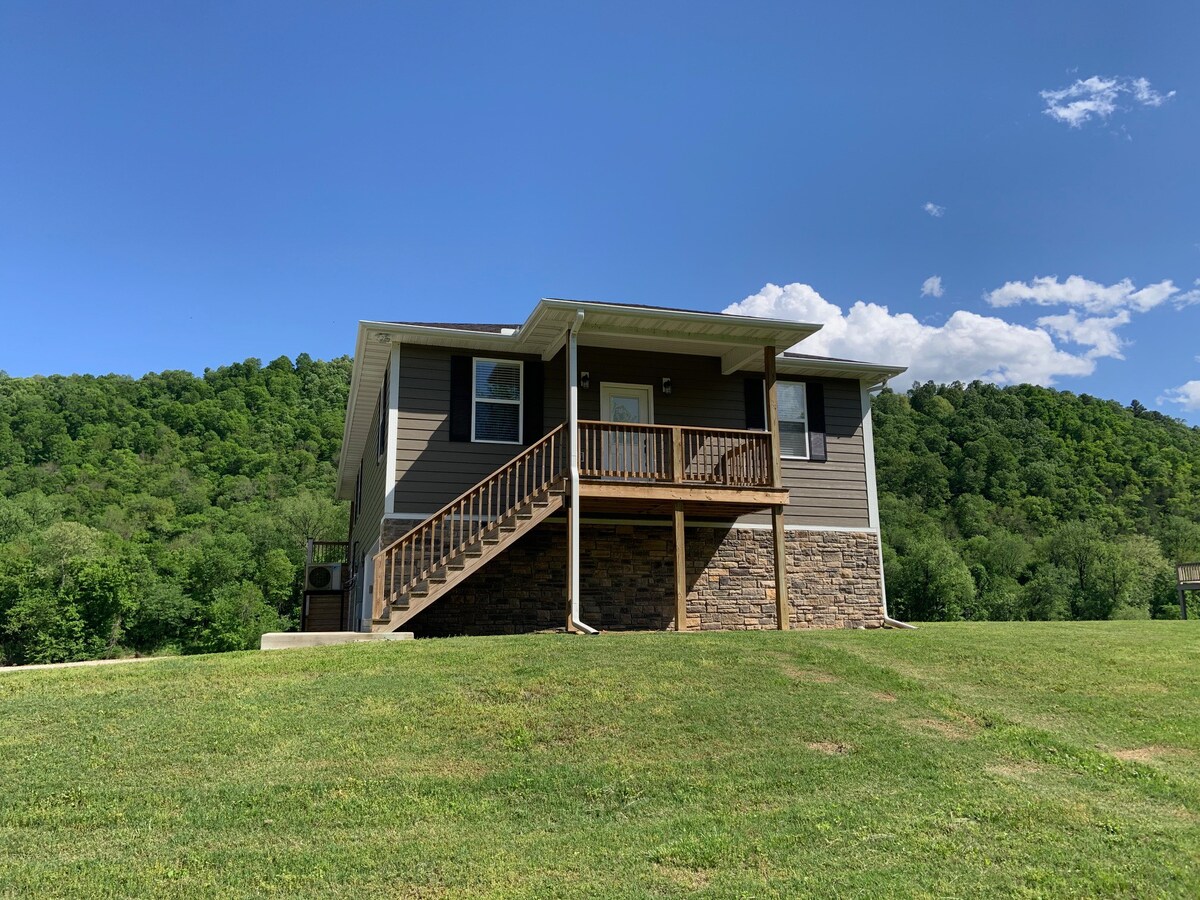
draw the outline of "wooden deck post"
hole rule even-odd
[[[389,592],[385,582],[386,556],[380,554],[373,557],[372,612],[373,621],[382,619],[385,611],[389,611],[386,601],[390,601]]]
[[[684,479],[684,456],[682,430],[682,426],[673,426],[671,430],[672,460],[671,482],[675,484],[682,484]]]
[[[772,507],[772,524],[777,617],[777,628],[787,631],[790,627],[790,605],[788,593],[785,521],[783,504]],[[775,346],[766,346],[764,350],[764,370],[766,393],[766,424],[771,436],[771,470],[772,486],[776,488],[782,487],[780,429],[779,431],[776,356]]]
[[[684,510],[682,502],[676,502],[674,508],[674,573],[676,630],[681,632],[687,630],[687,600],[686,555],[684,524]]]
[[[764,350],[764,370],[766,393],[766,424],[771,437],[771,487],[780,488],[782,483],[781,474],[781,459],[780,434],[778,416],[778,400],[776,362],[776,352],[774,346],[766,346]]]
[[[790,604],[788,594],[786,540],[784,516],[784,507],[780,505],[772,508],[772,526],[774,550],[774,565],[776,589],[777,625],[780,630],[788,630],[790,626]]]

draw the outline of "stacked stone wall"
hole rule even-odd
[[[552,520],[541,525],[405,625],[419,636],[519,633],[561,628],[565,623],[566,524]],[[586,524],[581,527],[581,616],[586,623],[603,630],[658,630],[674,628],[673,538],[670,527]],[[688,630],[773,629],[777,627],[772,535],[769,530],[687,527]],[[790,530],[787,534],[788,572],[792,628],[877,627],[882,624],[878,547],[874,533]]]

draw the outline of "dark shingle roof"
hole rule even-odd
[[[859,360],[796,353],[792,352],[783,352],[782,358],[815,361],[826,361],[841,362],[862,365],[876,365],[874,364]]]
[[[505,329],[514,330],[520,328],[520,325],[512,324],[470,323],[410,322],[394,322],[390,324],[406,325],[435,328],[500,334]]]
[[[652,310],[702,314],[709,315],[717,314],[726,315],[725,313],[713,313],[693,308],[683,308],[615,301],[580,300],[568,298],[545,298],[570,303],[590,304]]]

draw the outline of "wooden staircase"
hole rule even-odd
[[[375,555],[372,632],[389,632],[397,629],[500,554],[565,504],[567,451],[564,426],[560,425],[505,465]]]

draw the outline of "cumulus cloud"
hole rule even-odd
[[[962,310],[956,311],[941,325],[924,324],[908,313],[892,314],[886,306],[858,301],[847,311],[825,299],[809,285],[796,283],[783,286],[768,283],[762,290],[725,309],[727,313],[762,316],[821,323],[825,327],[797,348],[800,352],[887,362],[910,366],[900,386],[916,381],[967,381],[981,379],[1002,384],[1029,382],[1051,385],[1059,377],[1089,375],[1095,370],[1095,359],[1085,353],[1075,354],[1059,349],[1047,328],[1032,328]]]
[[[943,216],[945,212],[945,207],[936,204],[932,202],[926,202],[922,208],[930,216],[939,218]]]
[[[1159,403],[1166,402],[1180,405],[1185,411],[1200,411],[1200,380],[1191,380],[1175,388],[1170,389],[1159,399]]]
[[[1137,289],[1129,278],[1108,286],[1072,274],[1061,283],[1056,276],[1036,277],[1029,282],[1011,281],[983,296],[992,306],[1007,307],[1023,303],[1031,303],[1044,306],[1064,305],[1078,307],[1092,314],[1101,314],[1123,309],[1145,312],[1170,299],[1179,297],[1179,290],[1170,279]]]
[[[937,298],[943,297],[944,292],[941,277],[937,275],[932,275],[923,282],[921,292],[921,296],[931,296]]]
[[[1164,94],[1153,89],[1145,77],[1133,79],[1116,77],[1093,76],[1086,79],[1078,79],[1067,87],[1055,90],[1042,90],[1040,95],[1047,105],[1044,112],[1056,121],[1063,122],[1074,128],[1079,128],[1093,117],[1104,121],[1120,108],[1120,102],[1123,96],[1129,96],[1135,103],[1151,107],[1158,107],[1175,95],[1175,90]]]

